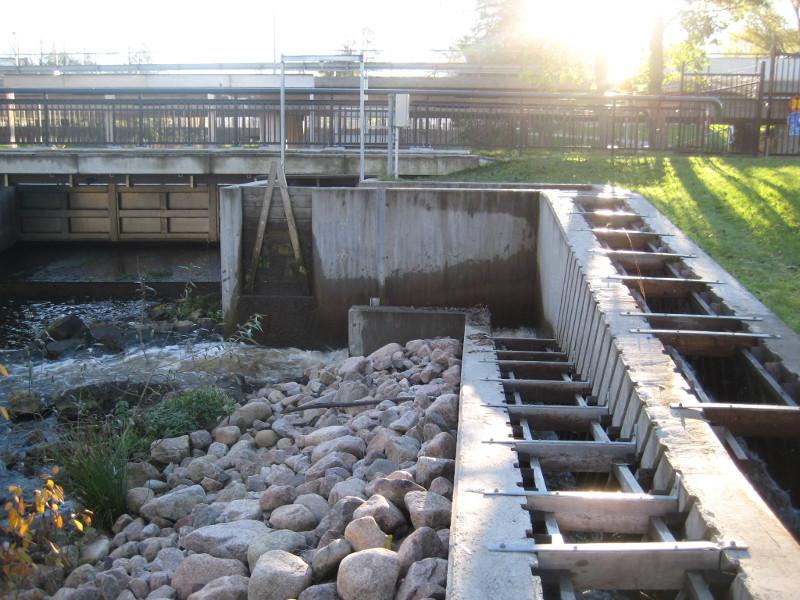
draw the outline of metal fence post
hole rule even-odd
[[[362,182],[365,180],[365,138],[367,127],[365,111],[365,98],[366,80],[364,56],[363,53],[360,58],[359,73],[360,86],[359,103],[360,142],[359,149],[359,181]]]
[[[759,80],[757,96],[755,121],[754,126],[754,146],[753,150],[754,156],[759,156],[760,152],[759,148],[760,146],[762,121],[764,97],[765,63],[761,61],[759,71]]]
[[[285,172],[286,131],[286,119],[285,96],[285,61],[282,54],[281,64],[280,97],[280,162],[282,171]]]

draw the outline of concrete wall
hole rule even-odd
[[[313,191],[314,292],[321,313],[335,330],[345,331],[346,313],[351,305],[368,304],[371,297],[379,297],[382,305],[463,307],[484,304],[490,307],[495,325],[532,324],[537,314],[536,266],[535,257],[538,204],[538,193],[534,191],[510,190],[406,189],[357,189],[319,189]]]
[[[15,190],[13,187],[0,187],[0,252],[1,252],[15,243],[18,237],[17,208]]]
[[[351,356],[364,356],[385,345],[392,342],[403,344],[411,340],[444,337],[463,339],[466,315],[466,311],[458,310],[419,309],[403,307],[388,307],[354,306],[348,312],[348,348]]]
[[[237,324],[237,313],[240,291],[243,284],[242,257],[242,186],[230,186],[221,188],[219,202],[220,220],[221,300],[224,319],[227,333],[231,333]]]

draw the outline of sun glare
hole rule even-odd
[[[609,68],[609,78],[612,83],[617,83],[633,75],[646,59],[653,27],[658,17],[663,14],[665,3],[648,0],[608,0],[601,2],[594,0],[563,0],[551,3],[538,0],[527,0],[524,22],[524,30],[531,35],[544,37],[570,45],[588,58],[605,55]]]

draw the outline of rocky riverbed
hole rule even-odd
[[[70,559],[69,567],[40,566],[31,581],[37,587],[21,594],[29,599],[49,595],[58,600],[136,600],[168,598],[183,600],[318,600],[340,598],[347,600],[444,598],[445,592],[457,430],[461,343],[455,339],[435,339],[388,345],[365,357],[354,357],[306,369],[303,381],[264,386],[241,400],[232,414],[213,428],[153,442],[147,462],[128,463],[128,513],[118,518],[111,532],[61,550]]]

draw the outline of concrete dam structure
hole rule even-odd
[[[626,597],[685,598],[794,598],[800,557],[800,482],[796,466],[800,429],[800,338],[643,198],[624,190],[590,186],[462,184],[430,182],[370,183],[355,188],[295,187],[262,181],[220,188],[216,207],[206,190],[142,190],[155,196],[128,197],[124,214],[101,214],[119,236],[121,219],[151,219],[132,223],[168,234],[176,230],[169,219],[207,218],[202,243],[219,247],[219,284],[226,323],[231,331],[257,313],[266,314],[266,343],[350,347],[352,355],[367,354],[385,342],[448,335],[464,340],[447,588],[448,598],[575,598],[590,590],[616,592]],[[87,218],[84,214],[69,214],[71,198],[89,198],[72,189],[57,209],[27,206],[24,185],[0,195],[4,246],[25,238],[23,219],[47,217],[30,211],[59,210],[58,219]],[[93,192],[119,201],[137,187]],[[205,191],[205,205],[189,207]]]

